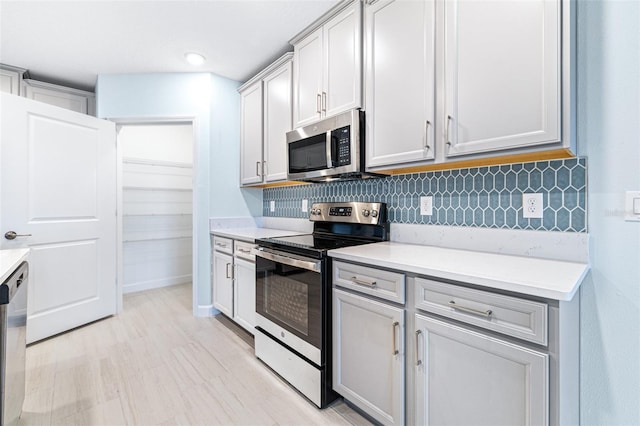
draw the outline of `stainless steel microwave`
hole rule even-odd
[[[288,180],[317,181],[328,181],[338,179],[351,179],[376,176],[364,172],[364,111],[355,109],[327,118],[313,124],[286,133],[288,161]]]

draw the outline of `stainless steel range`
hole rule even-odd
[[[331,266],[327,251],[331,249],[388,240],[389,232],[385,203],[342,202],[313,204],[310,211],[310,220],[314,222],[313,234],[257,240],[256,259],[256,323],[255,346],[256,356],[269,366],[320,408],[324,407],[338,396],[332,389],[331,346]]]

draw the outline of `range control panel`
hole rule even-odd
[[[329,215],[332,216],[351,216],[353,208],[351,207],[346,207],[340,206],[342,207],[330,207],[329,210]]]
[[[378,224],[386,222],[386,204],[382,203],[354,202],[337,202],[333,203],[315,203],[311,206],[309,219],[313,221],[337,222],[371,224]]]

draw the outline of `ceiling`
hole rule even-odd
[[[86,90],[94,90],[97,74],[122,73],[186,72],[210,72],[238,81],[245,81],[286,51],[291,50],[288,41],[334,5],[338,0],[180,0],[166,1],[134,0],[18,1],[0,0],[0,63],[28,69],[32,78]],[[190,50],[206,56],[206,62],[198,67],[187,64],[183,55]]]

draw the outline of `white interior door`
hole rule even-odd
[[[31,235],[9,240],[0,236],[0,249],[24,247],[31,247],[28,311],[27,342],[33,342],[116,313],[116,161],[115,124],[92,117],[16,96],[3,94],[0,100],[1,116],[0,183],[1,187],[0,228],[3,235],[8,231]]]

